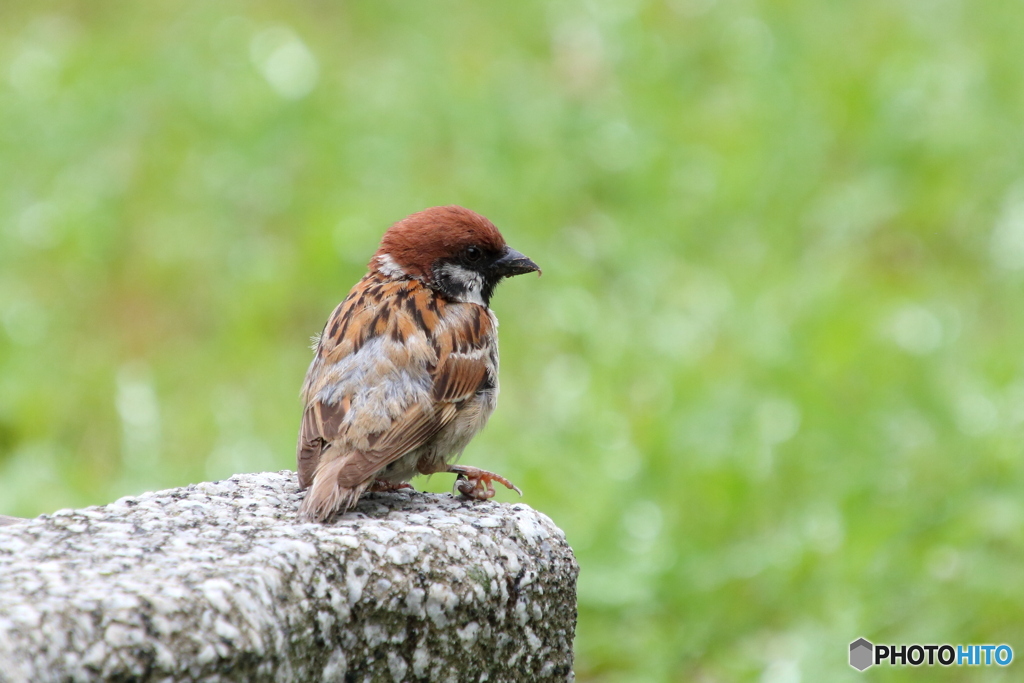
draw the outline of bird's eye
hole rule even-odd
[[[465,253],[467,260],[471,262],[475,262],[479,260],[483,255],[482,251],[479,247],[475,246],[471,246],[466,249]]]

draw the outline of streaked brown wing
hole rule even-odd
[[[327,321],[319,337],[315,356],[304,381],[301,394],[306,406],[300,425],[297,447],[297,468],[300,489],[305,489],[311,484],[322,455],[329,443],[340,435],[342,421],[350,406],[352,396],[344,396],[338,403],[326,404],[312,400],[326,380],[324,370],[345,357],[356,352],[374,332],[375,325],[370,324],[386,293],[393,296],[393,291],[385,291],[386,280],[378,274],[370,273],[354,286],[346,298],[336,307]]]
[[[321,454],[325,443],[315,425],[311,409],[307,408],[303,415],[300,427],[297,450],[297,468],[299,488],[306,489],[311,485],[315,471],[319,463]]]
[[[479,389],[483,388],[487,375],[487,366],[481,357],[468,357],[456,355],[449,355],[443,364],[433,375],[433,397],[435,401],[447,403],[457,403],[472,397]]]
[[[494,327],[490,315],[483,307],[456,307],[432,301],[432,292],[423,290],[408,297],[415,304],[429,305],[429,310],[415,311],[404,305],[390,315],[389,324],[404,332],[413,326],[423,329],[423,319],[436,325],[436,317],[449,313],[448,325],[434,331],[430,362],[432,386],[430,403],[416,402],[385,429],[368,434],[351,433],[360,424],[358,415],[343,424],[341,419],[348,412],[352,397],[346,396],[340,418],[335,412],[325,416],[325,408],[317,400],[309,404],[300,437],[300,481],[311,481],[324,444],[340,440],[352,444],[362,442],[349,453],[339,477],[340,485],[350,487],[360,484],[391,463],[428,442],[457,416],[464,401],[483,388],[494,385],[487,362]],[[302,465],[302,442],[309,442],[309,465]],[[377,334],[395,334],[386,327]],[[317,450],[315,438],[322,444]]]
[[[454,418],[458,411],[457,404],[448,404],[425,407],[421,404],[415,404],[401,417],[394,422],[389,430],[378,435],[371,450],[354,451],[348,458],[344,468],[339,475],[339,485],[349,488],[359,485],[392,462],[426,443]]]
[[[304,413],[300,427],[298,446],[297,465],[299,484],[300,489],[305,489],[311,484],[322,453],[327,444],[326,435],[339,433],[342,421],[350,406],[351,400],[347,395],[337,404],[325,405],[318,401],[310,404]]]

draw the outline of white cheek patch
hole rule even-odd
[[[377,257],[377,269],[384,275],[391,278],[398,278],[407,275],[403,268],[388,254],[383,254]]]
[[[449,263],[440,268],[440,274],[452,285],[451,289],[457,291],[457,300],[468,303],[475,303],[483,306],[487,305],[483,298],[484,280],[481,274],[475,271],[456,264]]]

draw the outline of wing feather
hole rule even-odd
[[[496,379],[488,361],[495,330],[491,312],[473,304],[449,304],[417,281],[373,281],[370,275],[353,290],[328,321],[303,390],[306,407],[300,429],[298,452],[299,486],[309,487],[320,465],[321,456],[329,449],[345,462],[336,466],[338,484],[347,488],[360,486],[389,464],[425,444],[456,417],[462,403],[482,389],[494,386]],[[422,377],[424,390],[407,396],[379,390],[381,386],[405,387],[410,377]],[[352,378],[350,382],[337,386],[339,376]],[[331,370],[343,366],[346,372]]]
[[[434,374],[433,395],[435,401],[457,403],[472,397],[483,385],[487,376],[487,364],[482,357],[477,357],[458,355],[449,355],[443,364],[438,367]]]
[[[440,405],[436,410],[424,408],[422,404],[416,403],[404,415],[393,423],[391,427],[375,445],[373,449],[353,452],[339,476],[339,483],[345,487],[353,487],[363,482],[395,460],[424,444],[454,418],[457,413],[457,407],[453,404]]]
[[[313,477],[319,463],[324,443],[321,432],[316,423],[313,409],[307,408],[304,412],[300,426],[297,453],[297,469],[300,489],[305,489],[312,483]]]

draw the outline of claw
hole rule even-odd
[[[522,491],[508,480],[497,474],[473,467],[452,465],[447,470],[457,475],[453,488],[458,490],[461,494],[469,498],[479,500],[488,500],[496,494],[492,481],[496,481],[515,491],[522,497]]]

